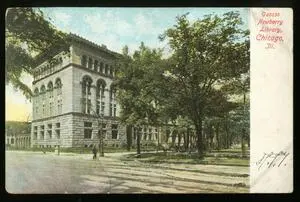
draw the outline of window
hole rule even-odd
[[[101,115],[103,116],[104,115],[105,103],[103,102],[101,102]]]
[[[101,101],[97,100],[96,105],[96,113],[99,114],[100,114],[100,109],[101,105],[100,107],[100,102]]]
[[[55,82],[55,87],[57,92],[57,96],[61,95],[62,93],[62,84],[60,78],[57,78]]]
[[[114,67],[110,66],[110,76],[113,76],[113,68]]]
[[[59,139],[60,139],[60,123],[56,123],[55,126],[56,124],[56,129],[55,130],[56,134],[56,138]]]
[[[112,124],[112,129],[111,127],[112,131],[112,139],[117,139],[118,137],[118,125],[116,124]]]
[[[51,81],[49,82],[47,88],[48,86],[49,98],[50,99],[54,98],[53,97],[53,84]]]
[[[103,66],[104,66],[102,61],[100,64],[100,72],[103,73]]]
[[[37,138],[37,126],[34,126],[34,128],[33,132],[34,130],[33,135],[33,139],[36,140]]]
[[[47,130],[48,134],[49,139],[52,139],[52,124],[48,124],[48,132]]]
[[[11,144],[14,144],[14,138],[11,139]]]
[[[108,72],[108,67],[109,69],[108,64],[106,64],[105,67],[105,73],[107,76]]]
[[[92,135],[92,122],[84,122],[84,138],[87,139],[91,139]]]
[[[94,63],[94,71],[98,71],[98,60],[95,60]]]
[[[88,68],[91,69],[92,69],[92,65],[93,63],[92,58],[89,58],[88,63]]]
[[[87,66],[87,56],[83,55],[81,59],[81,65],[85,67]]]
[[[104,80],[100,79],[97,81],[97,87],[96,94],[97,98],[103,98],[104,96],[104,94],[106,83]]]
[[[42,139],[43,141],[44,137],[44,126],[42,126],[44,125],[40,126],[40,139]]]
[[[87,113],[89,114],[91,110],[91,97],[90,99],[91,92],[91,88],[92,80],[89,76],[85,76],[83,77],[82,86],[82,111],[83,113]]]

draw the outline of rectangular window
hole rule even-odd
[[[113,68],[114,67],[110,66],[110,76],[113,76]]]
[[[49,139],[52,139],[52,124],[48,124],[48,135]]]
[[[92,122],[84,122],[84,138],[87,139],[91,139],[92,137]]]
[[[56,127],[56,131],[55,129],[56,133],[56,138],[59,139],[60,139],[60,123],[56,123],[55,125]]]
[[[40,126],[40,139],[42,139],[43,141],[44,137],[44,126],[42,126],[44,125]]]
[[[34,126],[34,132],[33,135],[34,133],[33,138],[34,139],[36,140],[37,138],[37,126]]]
[[[60,139],[60,130],[58,129],[54,130],[56,131],[56,138],[59,139]]]
[[[118,137],[118,125],[116,124],[112,124],[111,128],[112,132],[112,139],[117,139]]]

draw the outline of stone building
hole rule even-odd
[[[120,147],[127,144],[134,145],[136,137],[133,129],[120,124],[118,121],[118,117],[120,110],[116,98],[116,91],[114,87],[114,80],[116,72],[121,64],[119,63],[121,55],[115,52],[109,50],[103,45],[100,46],[76,35],[70,34],[70,42],[68,46],[64,51],[53,48],[39,57],[40,61],[33,71],[34,80],[33,83],[33,118],[31,128],[31,147],[52,147],[58,145],[62,147],[89,147],[99,142],[102,132],[104,140],[104,146],[109,146]],[[157,140],[157,129],[146,128],[143,130],[145,138],[142,144]]]
[[[30,146],[30,138],[31,140],[30,133],[30,123],[26,122],[10,121],[6,121],[5,126],[5,139],[6,147],[9,148],[19,148],[17,149],[29,148]]]

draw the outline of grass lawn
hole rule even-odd
[[[173,163],[200,164],[214,165],[243,166],[249,166],[249,158],[245,158],[223,157],[215,157],[207,156],[203,158],[205,159],[198,159],[197,154],[177,153],[166,153],[161,152],[157,153],[142,153],[139,159],[139,160],[143,162],[154,163]],[[134,159],[136,158],[136,154],[129,154],[128,156],[127,154],[127,159]]]

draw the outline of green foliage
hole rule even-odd
[[[6,53],[6,84],[11,83],[15,88],[20,90],[29,100],[32,95],[31,89],[19,79],[23,72],[31,74],[31,70],[36,66],[38,57],[34,56],[47,52],[49,48],[54,46],[58,49],[65,47],[67,42],[65,34],[59,31],[47,20],[42,11],[38,9],[28,8],[9,8],[6,12],[6,25],[5,29],[6,41],[6,45],[5,49]]]
[[[124,61],[117,79],[116,84],[118,88],[118,99],[121,106],[121,115],[120,119],[124,122],[128,124],[137,125],[152,125],[157,123],[157,117],[158,115],[156,107],[155,107],[157,95],[155,87],[160,76],[158,67],[157,65],[161,59],[161,50],[151,49],[145,46],[143,41],[137,52],[136,50],[131,58],[128,54],[128,47],[124,49]]]

